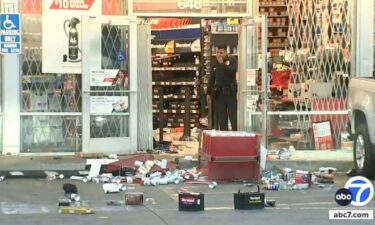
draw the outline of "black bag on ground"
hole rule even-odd
[[[74,184],[68,183],[64,183],[63,186],[63,190],[65,191],[65,195],[70,194],[78,194],[78,192],[77,188]]]

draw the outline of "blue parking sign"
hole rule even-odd
[[[20,19],[20,15],[18,14],[0,14],[0,44],[1,54],[9,54],[7,53],[20,54],[21,52],[21,34]]]

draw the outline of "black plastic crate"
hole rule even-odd
[[[203,211],[204,209],[204,194],[202,193],[179,193],[178,200],[179,198],[179,211]]]

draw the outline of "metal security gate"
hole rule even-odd
[[[270,124],[269,131],[271,147],[276,148],[280,147],[279,143],[287,143],[285,147],[292,145],[297,149],[329,149],[341,147],[341,134],[346,130],[347,122],[347,88],[350,77],[351,36],[353,28],[351,24],[352,8],[353,1],[347,0],[286,0],[289,19],[289,46],[285,54],[285,59],[290,62],[291,72],[287,89],[287,93],[283,93],[284,98],[277,102],[270,102],[268,110]],[[332,143],[328,145],[322,145],[317,138],[321,132],[326,132]]]
[[[82,151],[83,146],[82,143],[83,128],[82,117],[82,74],[70,74],[42,73],[42,0],[23,0],[19,1],[20,11],[22,18],[22,53],[20,57],[20,77],[18,85],[20,86],[19,94],[15,94],[14,98],[20,98],[21,105],[19,110],[20,114],[20,153],[49,153],[54,152],[61,153],[65,153]],[[127,8],[124,0],[102,0],[102,15],[123,15]],[[107,136],[102,132],[98,131],[94,136]]]

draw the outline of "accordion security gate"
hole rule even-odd
[[[269,122],[269,142],[271,147],[278,147],[280,143],[292,145],[297,149],[336,149],[341,147],[341,141],[342,133],[346,131],[347,121],[347,89],[350,76],[350,65],[352,29],[351,21],[353,1],[347,0],[285,0],[289,19],[288,40],[288,47],[285,57],[289,62],[291,70],[287,90],[283,93],[284,98],[279,101],[269,101],[268,114]]]

